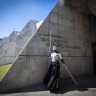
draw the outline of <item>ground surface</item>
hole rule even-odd
[[[12,65],[10,64],[6,65],[0,66],[0,81],[1,79],[10,67]]]
[[[44,85],[41,85],[37,88],[33,87],[35,88],[28,90],[30,89],[24,90],[21,91],[23,92],[18,92],[6,94],[0,94],[0,96],[96,96],[96,75],[93,76],[94,75],[89,76],[86,76],[82,78],[83,77],[77,78],[76,79],[79,85],[77,86],[74,85],[73,81],[69,79],[70,80],[61,80],[60,83],[60,87],[59,91],[57,91],[54,93],[50,93],[50,91],[46,89]]]

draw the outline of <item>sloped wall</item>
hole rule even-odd
[[[19,88],[23,88],[42,83],[44,78],[46,74],[50,63],[49,64],[50,59],[48,57],[49,39],[49,33],[51,30],[53,31],[52,36],[52,45],[56,45],[61,53],[64,59],[67,66],[74,76],[77,76],[85,74],[93,73],[92,53],[91,38],[91,33],[89,25],[89,17],[86,15],[78,12],[78,11],[76,8],[68,6],[65,5],[65,2],[57,2],[57,4],[55,6],[49,14],[35,34],[30,40],[18,57],[14,61],[12,66],[1,81],[0,84],[0,91],[9,90],[15,90]],[[60,77],[63,78],[65,78],[69,76],[65,70],[61,63],[61,73]]]
[[[19,32],[17,31],[13,31],[10,35],[9,37],[6,37],[1,40],[0,47],[0,56],[1,54],[0,58],[1,57],[10,45],[16,38],[19,34]]]
[[[2,57],[0,57],[0,65],[11,64],[12,64],[12,63],[16,57],[20,52],[24,46],[35,32],[37,30],[36,23],[39,21],[31,20],[26,24],[26,25],[22,31],[20,33],[10,45],[8,45],[7,49],[2,53]]]

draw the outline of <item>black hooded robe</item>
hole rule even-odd
[[[58,89],[58,84],[60,73],[60,69],[59,60],[58,62],[52,63],[51,63],[48,71],[45,77],[43,84],[47,85],[46,86],[49,90],[53,90]]]

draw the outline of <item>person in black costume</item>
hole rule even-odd
[[[59,59],[61,59],[62,63],[65,64],[65,63],[60,53],[56,50],[56,46],[53,46],[53,50],[50,54],[51,59],[51,63],[48,71],[45,77],[43,84],[45,84],[46,87],[51,91],[59,90],[58,89],[58,85],[60,73],[60,68]]]

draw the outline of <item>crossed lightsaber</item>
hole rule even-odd
[[[68,69],[66,65],[64,63],[64,66],[67,71],[76,85],[77,86],[78,85],[76,81],[69,70]],[[50,32],[50,41],[49,52],[51,52],[51,48],[52,42],[51,43],[52,39],[52,29]]]

